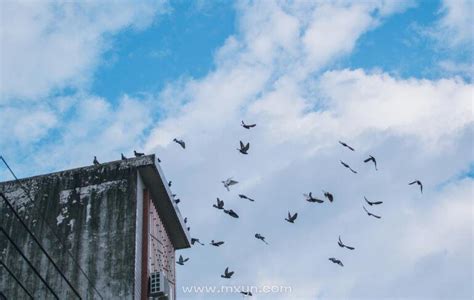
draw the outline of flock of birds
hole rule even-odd
[[[317,198],[313,196],[312,192],[302,194],[306,201],[312,203],[324,203],[325,199],[331,203],[334,201],[334,196],[332,193],[322,190],[324,199]],[[211,206],[234,218],[239,218],[239,215],[231,209],[225,209],[223,200],[217,198],[217,202]],[[230,192],[230,187],[240,183],[232,178],[228,178],[221,182],[226,190]],[[240,148],[236,148],[242,155],[249,155],[250,143],[244,143],[240,140]],[[298,217],[298,213],[291,213],[289,210],[287,216],[283,219],[287,222],[293,224]],[[229,271],[229,267],[226,267],[220,278],[231,279],[235,271]],[[376,158],[371,155],[362,162],[367,163],[373,163],[375,170],[378,171]],[[373,217],[380,220],[382,217],[371,212],[363,204],[362,208],[369,217]],[[355,247],[344,244],[339,235],[338,242],[339,247],[355,251]],[[328,260],[337,265],[344,267],[343,261],[331,256]],[[183,266],[190,259],[180,255],[176,263]],[[407,185],[418,185],[422,194],[423,192],[423,183],[419,180],[414,180]],[[370,206],[379,205],[383,203],[382,201],[370,201],[364,196],[365,203]],[[345,162],[341,160],[341,165],[346,168],[352,173],[357,174],[358,172]],[[186,143],[182,140],[176,138],[172,140],[183,149],[186,149]],[[255,238],[268,245],[265,237],[259,233],[255,233]],[[211,240],[210,245],[218,247],[224,244],[224,241],[219,241]],[[355,149],[343,141],[339,141],[339,144],[353,152]],[[246,129],[254,128],[257,124],[247,124],[242,121],[241,126]],[[198,238],[191,238],[191,245],[198,244],[205,246]],[[238,196],[249,201],[254,202],[255,200],[243,194],[239,194]],[[146,155],[134,150],[134,157],[140,157]],[[239,291],[245,296],[252,296],[251,291]],[[176,194],[171,195],[177,205],[181,200],[176,198]],[[101,165],[94,155],[93,165]],[[121,159],[126,160],[127,158],[122,152]],[[167,185],[171,187],[172,183],[170,180]],[[186,225],[187,223],[187,218],[183,218]],[[186,229],[190,232],[190,226]],[[158,157],[158,162],[162,162]]]

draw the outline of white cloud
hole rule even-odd
[[[70,2],[40,1],[1,1],[1,11],[0,42],[2,50],[0,54],[1,69],[0,101],[4,102],[10,98],[28,98],[35,99],[39,97],[46,96],[52,91],[68,87],[84,87],[92,78],[93,72],[100,60],[100,56],[110,45],[110,36],[119,31],[128,28],[140,29],[150,24],[157,13],[164,10],[163,1],[153,2],[144,1],[138,2],[125,1],[117,2],[97,2],[91,1],[76,3]]]
[[[435,33],[442,42],[454,47],[464,45],[472,48],[474,33],[473,25],[474,21],[474,3],[469,0],[443,0],[441,12],[442,16],[438,24],[437,32]]]

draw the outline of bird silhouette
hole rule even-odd
[[[188,219],[187,218],[186,216],[184,219],[184,223],[186,224]]]
[[[127,157],[123,155],[125,154],[121,153],[121,160],[127,160]]]
[[[357,174],[357,171],[353,170],[349,165],[341,160],[340,162],[344,167],[349,169],[352,173]]]
[[[234,218],[239,218],[238,214],[231,209],[229,210],[224,209],[223,211],[227,214]]]
[[[379,219],[382,217],[377,215],[376,215],[368,211],[365,207],[364,205],[363,208],[368,215],[376,218]]]
[[[239,292],[245,296],[243,297],[248,296],[253,296],[251,292],[250,291],[244,292],[246,291],[241,291]]]
[[[342,264],[341,260],[331,257],[330,259],[329,257],[329,260],[336,264],[341,265],[339,266],[344,267],[343,262]]]
[[[309,202],[316,203],[322,203],[325,201],[320,199],[312,197],[312,192],[309,192],[309,194],[303,194],[306,199],[305,200]]]
[[[224,201],[219,199],[218,197],[217,200],[217,205],[215,204],[212,206],[218,209],[224,209]]]
[[[258,233],[255,234],[255,238],[256,238],[262,241],[263,242],[268,245],[269,244],[265,241],[265,237]]]
[[[246,196],[247,195],[239,194],[238,196],[243,199],[246,199],[250,201],[254,202],[255,200]]]
[[[233,275],[234,273],[233,271],[231,272],[230,273],[227,266],[224,272],[224,275],[221,275],[222,278],[230,279]]]
[[[238,184],[238,181],[233,180],[232,178],[229,178],[224,181],[222,181],[222,182],[224,186],[227,190],[228,191],[230,191],[229,187],[232,185]]]
[[[355,151],[356,150],[347,144],[341,141],[339,141],[340,144],[345,147],[351,150],[351,151]]]
[[[204,246],[204,244],[200,242],[201,241],[197,238],[191,238],[191,243],[193,246],[196,242],[197,243],[201,245]]]
[[[210,244],[214,246],[218,247],[224,244],[224,241],[219,241],[217,242],[213,240],[212,239]]]
[[[286,220],[286,221],[290,223],[294,223],[294,222],[296,219],[298,214],[296,213],[293,215],[292,216],[290,212],[288,212],[288,217],[284,219]]]
[[[134,153],[135,157],[140,157],[144,156],[144,153],[136,152],[134,149]]]
[[[333,202],[334,198],[333,194],[330,193],[323,190],[324,196],[331,202]]]
[[[423,184],[420,182],[422,181],[416,180],[408,184],[411,185],[415,184],[419,185],[421,193],[423,193]]]
[[[174,137],[173,141],[180,145],[184,150],[186,146],[184,141],[183,140],[179,140],[175,138]]]
[[[94,157],[93,164],[96,165],[100,165],[99,161],[97,159],[95,155]]]
[[[249,151],[250,144],[248,143],[244,145],[242,141],[240,141],[240,149],[236,149],[241,153],[247,155],[248,153],[248,149]]]
[[[180,199],[174,199],[174,201],[177,205],[178,204],[180,203]]]
[[[356,248],[349,246],[345,245],[341,240],[341,238],[339,235],[338,245],[343,248],[346,248],[350,250],[354,250]]]
[[[377,168],[377,163],[375,158],[371,155],[369,155],[369,158],[365,159],[364,162],[365,163],[372,161],[374,164],[375,170],[379,170]]]
[[[171,187],[172,185],[172,181],[169,181],[168,183],[168,187]]]
[[[249,129],[252,128],[256,126],[256,124],[248,124],[250,125],[245,124],[243,120],[242,119],[241,126],[245,128],[245,129]]]
[[[189,260],[189,258],[183,259],[182,255],[180,255],[178,261],[176,263],[180,265],[185,265],[183,264]]]
[[[373,205],[378,205],[383,203],[382,201],[378,201],[372,202],[370,201],[364,196],[365,201],[370,205],[372,206]]]

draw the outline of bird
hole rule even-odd
[[[253,296],[251,292],[250,291],[246,292],[245,291],[241,291],[239,292],[245,296]]]
[[[244,145],[242,141],[240,141],[240,149],[236,149],[241,153],[247,155],[248,153],[248,149],[249,151],[250,144],[248,143]]]
[[[185,148],[185,142],[183,140],[179,140],[175,138],[174,137],[173,141],[180,145],[184,150]]]
[[[238,196],[243,199],[246,199],[252,202],[256,201],[255,200],[246,196],[247,195],[239,194]]]
[[[365,163],[372,161],[374,163],[375,169],[375,170],[379,170],[377,168],[377,163],[375,158],[371,155],[369,155],[369,158],[365,159],[364,162]]]
[[[329,257],[329,260],[336,264],[340,265],[342,267],[344,266],[342,262],[339,260],[335,258],[331,257],[330,259]]]
[[[121,154],[121,160],[127,160],[127,156],[126,158],[122,152]]]
[[[172,185],[172,181],[169,181],[168,183],[168,187],[171,187]]]
[[[191,243],[193,246],[196,242],[197,243],[201,245],[204,246],[204,244],[200,242],[200,240],[196,238],[191,238]]]
[[[99,161],[97,159],[95,155],[94,157],[93,164],[96,165],[100,165]]]
[[[368,199],[364,196],[365,201],[370,205],[372,206],[373,205],[378,205],[384,203],[381,201],[376,201],[374,202],[368,201]]]
[[[233,211],[232,209],[228,210],[224,209],[223,212],[227,214],[234,218],[239,218],[238,214]]]
[[[144,156],[144,153],[136,152],[134,149],[134,153],[135,157],[140,157]]]
[[[342,243],[344,242],[341,241],[341,237],[339,235],[338,245],[343,248],[346,248],[350,250],[354,250],[356,248],[349,246],[348,246]]]
[[[340,144],[345,147],[351,150],[351,151],[355,151],[356,150],[347,144],[341,141],[339,141]]]
[[[214,246],[218,247],[224,244],[224,241],[221,241],[217,242],[213,240],[212,239],[210,244]]]
[[[382,216],[380,216],[373,214],[366,209],[364,205],[363,207],[364,209],[369,216],[372,216],[378,219],[382,218],[380,217]]]
[[[306,199],[306,201],[314,203],[316,202],[318,203],[322,203],[325,201],[320,199],[312,197],[312,192],[309,192],[309,194],[303,194]]]
[[[186,216],[184,219],[184,223],[186,224],[188,219],[187,218]]]
[[[218,209],[224,209],[224,201],[219,199],[218,197],[217,200],[217,205],[215,204],[212,206]]]
[[[224,272],[224,275],[221,275],[222,278],[230,279],[234,273],[233,271],[231,272],[230,273],[227,266]]]
[[[298,214],[296,213],[293,215],[292,216],[290,212],[288,212],[288,217],[284,219],[286,220],[286,221],[290,223],[294,223],[294,222],[296,219]]]
[[[222,181],[222,182],[224,186],[227,190],[228,191],[230,191],[229,187],[232,185],[238,184],[238,181],[233,180],[232,178],[233,177],[229,178],[224,181]]]
[[[416,180],[408,184],[411,185],[412,185],[416,183],[418,185],[419,185],[421,193],[423,193],[423,184],[420,182],[422,181]]]
[[[245,128],[245,129],[249,129],[252,128],[256,126],[256,124],[248,124],[248,125],[244,123],[244,122],[242,119],[241,126]]]
[[[255,238],[256,238],[262,241],[263,242],[268,245],[269,244],[265,241],[265,237],[258,233],[255,234]]]
[[[331,202],[333,202],[334,198],[333,194],[330,193],[323,190],[324,196]]]
[[[353,170],[349,165],[341,160],[340,162],[344,167],[349,169],[349,170],[355,174],[357,174],[357,171]]]
[[[180,265],[185,265],[183,264],[189,260],[189,258],[183,259],[182,255],[180,255],[178,261],[176,263]]]
[[[178,204],[180,203],[180,199],[174,199],[174,201],[177,205]]]

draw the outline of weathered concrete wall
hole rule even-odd
[[[47,227],[43,220],[50,224],[90,278],[105,299],[133,299],[134,279],[136,192],[137,165],[119,163],[78,169],[28,179],[21,181],[29,190],[34,202],[30,201],[15,182],[0,183],[0,189],[17,208],[22,217],[72,283],[80,292],[84,299],[98,299],[91,286],[52,233]],[[0,224],[16,242],[62,299],[75,299],[74,294],[9,210],[0,199]],[[0,257],[24,283],[30,292],[38,299],[52,299],[52,296],[0,231]],[[6,272],[0,272],[0,290],[11,299],[22,299],[26,296],[21,289]]]

